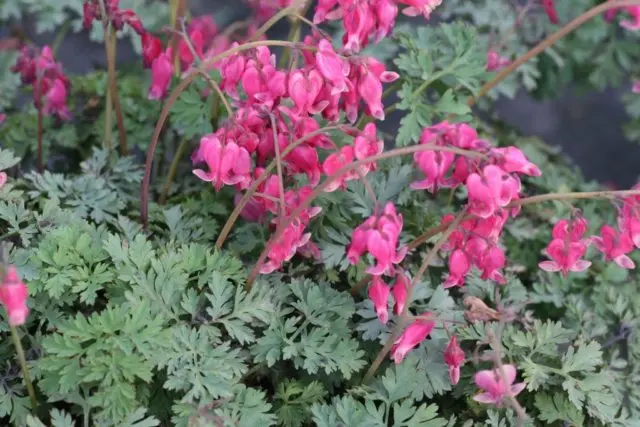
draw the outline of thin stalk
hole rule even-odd
[[[114,110],[115,110],[119,135],[120,153],[122,157],[128,154],[126,131],[124,123],[124,119],[118,95],[116,76],[116,49],[117,43],[116,34],[111,24],[108,23],[105,29],[105,45],[107,61],[109,86],[108,93],[113,103]],[[105,127],[108,125],[105,122]]]
[[[39,101],[37,109],[37,168],[39,173],[42,173],[44,171],[43,148],[43,114],[41,102]]]
[[[104,139],[103,143],[105,148],[111,153],[112,147],[112,109],[113,109],[111,93],[109,84],[106,89],[107,90],[105,104],[105,109],[104,132]]]
[[[183,138],[180,143],[173,158],[169,168],[167,179],[161,193],[159,200],[159,204],[163,205],[167,201],[169,192],[176,175],[179,164],[186,151],[189,146],[189,141],[187,138]]]
[[[611,9],[629,6],[635,6],[640,5],[640,0],[621,0],[602,3],[590,9],[577,17],[555,33],[548,37],[526,53],[512,62],[502,70],[491,80],[481,87],[476,97],[471,96],[468,100],[468,105],[473,106],[479,98],[484,96],[513,72],[520,66],[539,54],[593,18]]]
[[[300,38],[301,30],[301,22],[305,19],[304,16],[311,1],[306,0],[302,0],[304,4],[300,13],[294,10],[288,15],[291,22],[291,27],[287,38],[289,41],[298,42]],[[291,51],[286,49],[281,57],[279,63],[280,68],[284,68],[288,62],[291,55]]]
[[[10,326],[11,333],[12,339],[16,352],[17,357],[21,368],[25,383],[31,403],[32,409],[32,413],[36,411],[38,405],[33,385],[30,376],[28,368],[26,361],[25,354],[20,338],[18,334],[15,326]]]
[[[280,223],[284,222],[285,218],[286,209],[285,200],[284,185],[283,170],[282,166],[283,158],[280,153],[279,143],[275,117],[272,113],[270,116],[273,134],[273,139],[275,154],[276,167],[278,179],[279,191],[279,203]]]
[[[170,8],[171,26],[175,31],[180,31],[181,23],[187,9],[186,0],[171,0]],[[174,68],[176,77],[180,78],[181,67],[178,49],[180,39],[180,35],[174,32],[170,42],[170,45],[172,49]]]
[[[52,44],[51,49],[54,55],[56,55],[66,36],[71,28],[72,21],[67,19],[59,30]]]

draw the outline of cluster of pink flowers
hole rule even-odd
[[[608,10],[605,14],[605,19],[609,22],[613,21],[619,13],[623,12],[627,14],[630,19],[623,19],[619,25],[629,30],[635,31],[640,30],[640,6],[627,6],[625,7],[615,8]]]
[[[144,67],[151,69],[152,80],[148,95],[149,99],[161,99],[166,95],[174,73],[174,54],[178,57],[180,72],[188,71],[198,61],[204,61],[232,47],[232,41],[228,35],[220,33],[218,28],[211,16],[202,16],[193,19],[186,29],[188,41],[184,37],[179,40],[175,52],[168,46],[164,49],[161,40],[150,33],[146,32],[141,37]],[[250,26],[248,36],[255,30],[255,26]]]
[[[343,39],[344,47],[347,52],[358,52],[369,44],[369,39],[373,37],[376,43],[389,34],[394,27],[399,5],[407,6],[401,11],[408,16],[422,15],[428,19],[432,11],[441,4],[443,0],[369,0],[365,1],[355,0],[320,0],[316,8],[313,20],[316,25],[327,20],[342,20],[345,32]]]
[[[194,169],[194,174],[219,190],[224,186],[234,186],[240,193],[263,175],[266,164],[282,154],[286,206],[281,207],[279,181],[276,175],[268,176],[260,185],[256,194],[241,213],[246,220],[263,221],[270,215],[274,216],[273,225],[285,220],[287,225],[282,238],[270,245],[267,262],[262,266],[261,273],[267,273],[280,268],[296,254],[318,256],[318,249],[310,240],[310,235],[304,231],[310,221],[320,210],[310,206],[301,216],[291,219],[290,215],[319,183],[322,175],[331,176],[344,166],[382,153],[384,143],[377,137],[376,124],[370,123],[361,131],[345,126],[345,133],[353,138],[353,142],[338,148],[320,129],[320,119],[337,122],[342,112],[354,123],[361,112],[380,119],[384,118],[382,99],[382,84],[399,78],[396,73],[388,72],[383,64],[374,58],[339,54],[326,39],[309,36],[303,41],[306,45],[319,47],[316,51],[304,50],[302,56],[303,62],[299,68],[278,69],[274,54],[265,46],[232,55],[214,64],[221,74],[220,87],[234,107],[234,112],[214,134],[204,136],[192,158],[193,162],[205,166]],[[389,245],[396,244],[403,222],[391,204],[385,211],[384,218],[373,227],[379,227],[378,239]],[[335,177],[325,190],[332,191],[345,187],[348,181],[359,178],[376,169],[375,162],[361,164],[357,170]],[[378,271],[391,271],[388,256],[378,251]],[[307,185],[293,189],[298,174],[307,177]],[[351,258],[358,257],[367,249],[353,246]],[[392,261],[399,262],[403,254],[394,252]],[[322,163],[322,150],[330,150]],[[290,145],[301,140],[294,148]],[[391,229],[395,235],[389,235]]]
[[[446,121],[425,129],[421,136],[421,143],[442,147],[442,152],[437,149],[415,153],[414,158],[416,166],[424,173],[425,179],[412,183],[412,188],[435,192],[440,188],[453,188],[465,186],[468,197],[468,211],[470,218],[464,219],[449,237],[442,249],[451,253],[449,259],[449,273],[444,283],[444,287],[463,286],[466,276],[474,265],[480,270],[484,279],[491,279],[503,285],[504,278],[501,272],[507,259],[499,243],[499,238],[509,215],[516,216],[520,207],[509,205],[520,198],[521,184],[520,175],[539,176],[541,172],[537,166],[529,161],[523,153],[515,147],[498,148],[492,146],[489,142],[479,138],[476,131],[466,124],[451,124]],[[478,154],[472,157],[445,151],[448,147],[467,150]],[[447,215],[442,220],[442,224],[450,224],[454,219],[453,215]]]
[[[146,32],[137,14],[131,9],[120,9],[119,0],[86,0],[83,5],[83,24],[86,29],[90,28],[95,20],[101,22],[103,19],[102,12],[102,8],[99,2],[104,2],[104,8],[108,19],[113,27],[118,31],[123,29],[125,24],[131,27],[137,34],[142,35]]]
[[[375,214],[370,217],[362,224],[356,227],[352,235],[351,243],[348,248],[347,259],[352,264],[357,264],[364,253],[369,253],[375,260],[376,264],[365,271],[373,276],[388,275],[392,276],[396,274],[395,265],[402,261],[407,251],[406,247],[398,248],[398,243],[403,224],[403,216],[397,213],[394,205],[389,201],[380,215]]]
[[[11,264],[7,269],[0,287],[0,303],[5,307],[8,317],[9,325],[16,326],[24,324],[27,318],[29,311],[27,306],[28,288],[18,275],[16,268]]]
[[[395,279],[394,283],[390,289],[381,276],[373,276],[368,292],[369,297],[373,304],[377,315],[381,323],[386,324],[389,319],[389,315],[387,307],[390,295],[393,294],[394,300],[394,313],[399,316],[405,308],[407,296],[407,291],[409,284],[409,279],[404,271],[398,270]]]
[[[546,249],[546,253],[550,260],[541,262],[539,265],[543,270],[553,272],[559,271],[565,276],[570,272],[580,272],[586,270],[592,262],[582,259],[592,243],[604,256],[605,261],[612,261],[622,268],[629,269],[635,268],[635,263],[628,255],[636,248],[640,248],[640,196],[632,196],[622,199],[622,205],[618,210],[617,228],[607,224],[602,226],[599,235],[584,237],[588,227],[587,220],[577,214],[571,220],[563,219],[557,222],[552,231],[552,239]],[[640,189],[640,185],[636,185],[635,189]]]
[[[23,84],[28,85],[32,85],[34,105],[46,115],[56,115],[61,119],[66,120],[70,118],[70,114],[67,104],[68,92],[70,88],[70,81],[63,72],[60,64],[55,61],[52,51],[49,46],[44,46],[40,52],[31,47],[24,47],[21,51],[16,63],[11,69],[12,72],[19,73]]]

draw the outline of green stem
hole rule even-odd
[[[23,375],[26,387],[31,401],[32,410],[35,414],[37,407],[37,401],[33,385],[31,381],[23,347],[15,326],[10,326],[11,333],[12,339]]]
[[[124,123],[124,119],[118,95],[116,76],[116,48],[117,44],[116,33],[110,24],[108,24],[105,30],[105,45],[106,51],[108,72],[109,92],[113,105],[116,116],[119,136],[120,150],[120,155],[124,156],[128,154],[126,131]]]
[[[110,153],[112,149],[112,127],[112,109],[113,109],[110,85],[107,85],[106,91],[104,123],[104,139],[103,144],[105,149]]]
[[[71,20],[66,20],[60,29],[55,38],[52,44],[51,48],[54,55],[56,54],[63,42],[65,38],[71,28],[71,24],[72,24]]]
[[[182,158],[189,145],[189,139],[183,138],[177,149],[175,154],[173,158],[168,172],[167,181],[166,181],[159,199],[159,204],[165,204],[167,200],[170,189],[175,178],[180,161]]]
[[[43,148],[43,114],[41,102],[40,101],[37,110],[37,168],[39,173],[42,173],[44,171]]]

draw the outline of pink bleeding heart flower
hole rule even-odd
[[[223,185],[231,185],[240,184],[241,188],[247,188],[250,182],[250,178],[251,160],[248,152],[243,148],[238,146],[235,142],[231,141],[224,144],[213,134],[205,135],[201,140],[199,150],[204,161],[209,168],[209,172],[199,169],[194,169],[193,172],[197,177],[206,182],[211,182],[217,191],[221,189]]]
[[[190,31],[188,35],[189,39],[189,43],[185,40],[181,39],[178,45],[178,54],[181,64],[183,70],[191,66],[195,59],[203,59],[204,42],[203,35],[199,30],[195,29]],[[190,42],[191,46],[189,46]]]
[[[640,80],[637,81],[636,80],[632,86],[632,92],[638,94],[640,94]]]
[[[475,395],[473,399],[480,403],[495,405],[496,407],[500,407],[509,392],[511,396],[516,396],[527,386],[524,382],[514,384],[517,372],[515,366],[510,365],[503,365],[502,370],[504,373],[504,380],[502,373],[496,369],[492,370],[483,370],[476,373],[474,379],[476,385],[484,392]]]
[[[626,255],[633,250],[634,245],[629,233],[620,232],[609,225],[603,225],[600,232],[600,236],[594,236],[592,239],[594,246],[604,254],[605,260],[609,261],[613,261],[622,268],[629,269],[635,269],[635,263]]]
[[[408,289],[410,285],[410,281],[408,277],[404,271],[399,270],[396,275],[396,279],[392,288],[391,291],[393,295],[395,303],[394,306],[394,313],[399,316],[404,311],[407,300],[408,294]]]
[[[358,93],[364,101],[371,116],[379,120],[384,120],[385,116],[382,101],[382,84],[378,78],[371,72],[366,72],[360,77],[358,87]]]
[[[398,8],[394,1],[386,0],[378,0],[375,4],[375,12],[377,23],[377,29],[374,35],[376,44],[380,41],[389,34],[390,34],[394,26],[398,12]]]
[[[338,4],[338,0],[319,0],[317,3],[313,20],[313,24],[319,24],[323,22],[327,19],[331,19],[333,18],[328,18],[331,12]]]
[[[443,285],[444,288],[448,288],[457,286],[460,287],[464,285],[465,277],[468,273],[471,267],[471,263],[469,257],[465,251],[461,249],[457,249],[450,254],[448,266],[449,266],[449,273]]]
[[[260,267],[260,274],[268,274],[282,267],[283,262],[290,260],[294,256],[298,249],[308,243],[311,235],[310,233],[304,233],[304,224],[297,219],[289,222],[282,235],[277,241],[273,241],[270,245],[267,255],[268,260]]]
[[[146,31],[141,37],[141,41],[143,58],[143,64],[144,68],[150,68],[155,60],[155,59],[159,57],[162,52],[162,41]]]
[[[346,78],[349,73],[349,65],[340,58],[334,50],[330,42],[325,39],[321,39],[318,44],[318,50],[316,54],[316,66],[321,75],[333,86],[331,93],[335,94],[343,92],[347,89],[347,82]]]
[[[492,280],[500,284],[505,284],[506,282],[501,270],[506,265],[506,258],[502,249],[497,246],[490,246],[484,253],[481,259],[479,260],[478,265],[481,270],[481,278],[486,280],[487,279]]]
[[[448,181],[445,177],[455,159],[455,155],[451,152],[435,151],[422,151],[414,154],[414,161],[425,176],[425,179],[411,183],[411,188],[416,189],[425,189],[433,194],[440,188],[449,186]]]
[[[424,313],[419,317],[426,318],[415,321],[406,328],[402,334],[396,341],[392,347],[390,353],[390,358],[397,364],[401,363],[409,352],[427,338],[435,326],[435,322],[427,319],[433,314],[429,313]]]
[[[354,142],[354,155],[357,160],[362,160],[366,158],[375,156],[381,153],[384,148],[384,144],[382,140],[377,139],[376,125],[373,123],[369,123],[364,128],[362,132],[355,137]],[[365,175],[371,170],[376,170],[376,164],[373,162],[360,167],[359,170]]]
[[[423,15],[427,19],[429,19],[431,14],[435,8],[441,4],[443,0],[398,0],[398,3],[404,4],[410,7],[403,9],[402,13],[408,16],[416,16]]]
[[[487,57],[486,70],[490,72],[498,71],[507,66],[511,62],[510,59],[502,56],[496,51],[490,48],[487,53]]]
[[[487,165],[482,169],[482,173],[472,173],[467,179],[466,183],[468,191],[469,205],[469,212],[482,218],[489,218],[499,207],[504,206],[511,200],[503,197],[503,185],[505,172],[500,167],[493,165]]]
[[[168,48],[165,52],[161,53],[153,62],[151,68],[152,80],[147,97],[151,100],[158,100],[163,98],[166,94],[173,75],[172,53],[172,49]]]
[[[70,118],[70,114],[66,104],[68,92],[65,84],[63,80],[59,78],[56,78],[51,85],[44,98],[45,101],[43,111],[45,115],[54,114],[65,120]]]
[[[459,381],[460,377],[460,367],[464,364],[465,360],[465,353],[458,344],[455,334],[450,339],[450,340],[444,352],[444,360],[448,367],[450,381],[452,385],[456,385]]]
[[[328,176],[332,176],[336,174],[338,170],[354,161],[354,147],[350,145],[343,147],[338,151],[331,154],[326,158],[323,164],[323,172]],[[340,176],[341,177],[335,179],[325,187],[325,191],[332,192],[339,188],[346,188],[346,182],[359,178],[355,171],[351,171]]]
[[[521,150],[515,147],[508,147],[504,148],[492,148],[491,153],[497,156],[497,163],[506,173],[518,173],[536,177],[542,174],[539,168],[533,163],[529,161]]]
[[[10,265],[5,274],[2,285],[0,285],[0,301],[4,306],[7,312],[8,317],[8,321],[11,326],[17,326],[25,323],[29,312],[27,305],[28,291],[27,286],[19,277],[15,266]]]
[[[304,72],[300,70],[296,70],[289,75],[288,84],[288,92],[290,97],[296,106],[298,114],[315,114],[320,112],[330,103],[323,100],[319,102],[318,97],[322,89],[323,83],[323,77],[314,69]]]
[[[373,276],[368,292],[369,299],[373,302],[374,308],[380,322],[386,324],[389,319],[389,315],[387,306],[390,293],[390,289],[380,276]]]
[[[240,54],[236,54],[226,58],[221,61],[220,65],[221,81],[220,85],[221,89],[235,98],[238,96],[237,87],[242,78],[246,68],[246,60],[244,56]],[[231,48],[235,48],[240,45],[235,41],[231,46]]]
[[[3,113],[0,113],[0,124],[1,124],[5,121],[6,117],[7,116]]]
[[[408,248],[404,247],[397,249],[400,234],[402,229],[403,223],[402,215],[397,214],[395,207],[391,202],[387,202],[382,215],[378,216],[374,215],[369,218],[362,224],[355,229],[352,235],[352,239],[347,252],[347,259],[352,264],[356,264],[364,253],[367,252],[376,260],[376,264],[366,269],[367,273],[377,276],[385,274],[394,275],[394,264],[400,263],[406,254]]]
[[[587,251],[587,243],[580,241],[571,241],[560,239],[553,239],[546,248],[546,252],[551,260],[539,263],[539,267],[544,270],[550,272],[555,272],[560,271],[566,277],[569,271],[576,272],[580,272],[586,270],[592,262],[581,259]]]

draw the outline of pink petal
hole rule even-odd
[[[474,396],[473,399],[474,400],[480,403],[489,404],[495,404],[499,403],[499,400],[495,398],[495,397],[488,393],[482,393]]]
[[[548,272],[557,272],[561,270],[561,267],[554,261],[543,261],[538,264],[541,269]]]

